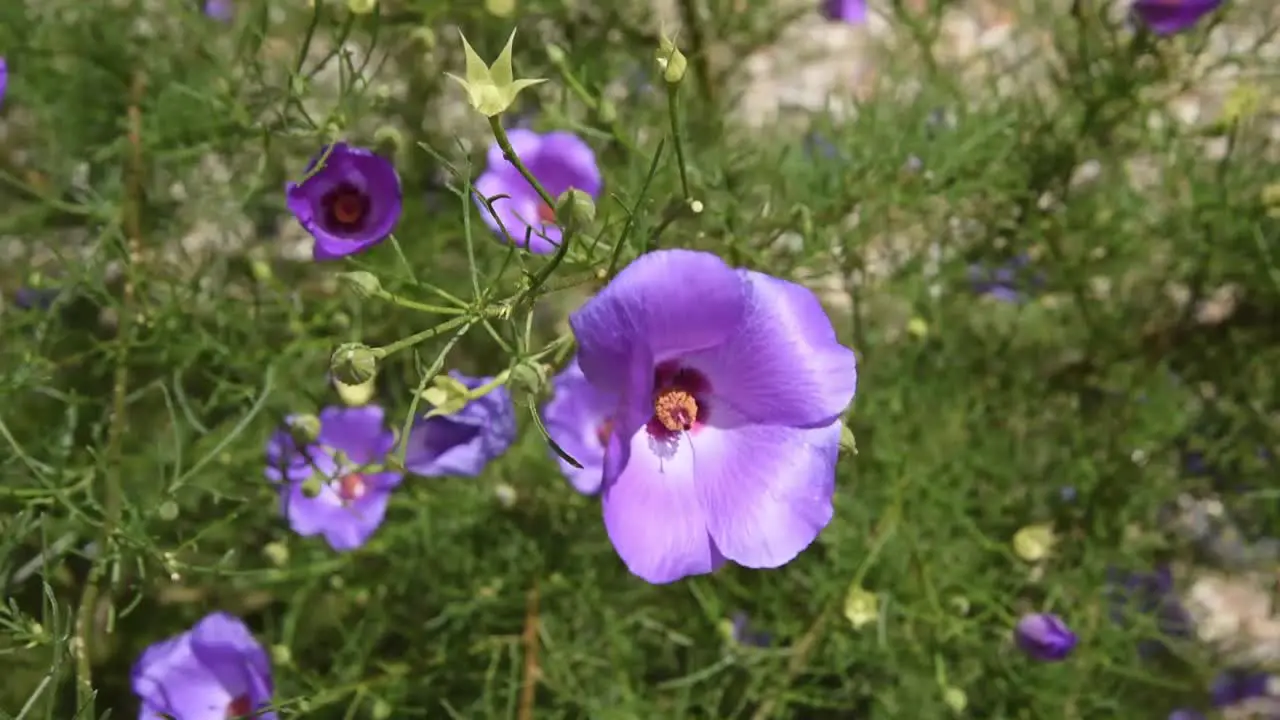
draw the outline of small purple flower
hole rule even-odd
[[[4,57],[0,57],[0,104],[2,106],[6,91],[8,80],[8,72],[7,63]]]
[[[183,720],[223,720],[234,718],[276,720],[277,713],[264,709],[271,704],[273,688],[269,659],[263,648],[240,619],[223,612],[215,612],[203,618],[188,631],[152,645],[145,650],[132,669],[132,687],[142,704],[140,720],[158,720],[167,717]]]
[[[589,383],[602,393],[619,399],[610,415],[616,421],[605,453],[602,492],[604,524],[617,553],[632,573],[655,585],[713,571],[728,560],[750,568],[776,568],[788,563],[813,542],[832,517],[835,472],[841,433],[841,415],[854,398],[857,378],[855,354],[838,342],[833,326],[814,294],[804,287],[757,272],[732,268],[712,253],[673,249],[651,252],[635,260],[569,319],[579,345],[578,364]]]
[[[40,288],[22,287],[15,292],[14,299],[16,306],[25,310],[49,310],[60,295],[60,290],[55,288]]]
[[[1174,710],[1168,717],[1168,720],[1205,720],[1205,716],[1201,713],[1193,709],[1183,708]]]
[[[860,24],[865,22],[867,18],[867,0],[823,0],[822,10],[825,17],[829,19],[854,24]]]
[[[1107,593],[1109,597],[1109,612],[1111,620],[1122,627],[1130,627],[1136,617],[1145,616],[1154,619],[1159,637],[1139,640],[1139,652],[1147,657],[1155,654],[1165,647],[1164,638],[1185,638],[1191,633],[1192,619],[1177,598],[1171,568],[1167,565],[1160,565],[1150,572],[1137,573],[1125,572],[1113,568],[1108,571]]]
[[[394,230],[402,211],[402,193],[399,176],[390,161],[366,149],[351,147],[344,143],[336,143],[329,148],[322,149],[311,161],[303,182],[287,184],[287,206],[300,223],[315,239],[314,260],[333,260],[360,252],[382,241]],[[314,168],[322,158],[324,163],[319,169]]]
[[[969,266],[969,279],[976,293],[980,295],[987,295],[1001,301],[1014,303],[1022,301],[1029,290],[1040,284],[1043,280],[1038,276],[1027,277],[1027,270],[1030,260],[1026,254],[1020,254],[1011,260],[994,268],[985,265],[977,264]]]
[[[1060,661],[1069,656],[1077,643],[1077,637],[1059,616],[1043,613],[1027,614],[1020,619],[1015,628],[1015,639],[1018,646],[1022,651],[1035,660],[1050,662]]]
[[[1169,35],[1189,29],[1201,19],[1222,4],[1224,0],[1135,0],[1132,6],[1132,11],[1137,18],[1155,33],[1161,35]]]
[[[394,433],[384,425],[384,412],[379,406],[367,405],[359,407],[328,407],[319,414],[320,430],[316,443],[300,450],[288,429],[277,430],[267,444],[267,478],[280,485],[281,509],[295,532],[302,536],[322,535],[334,550],[347,551],[364,545],[383,521],[391,492],[402,481],[402,473],[384,470],[381,464],[396,442]]]
[[[770,633],[753,628],[747,613],[738,610],[731,616],[729,628],[730,640],[739,645],[762,648],[767,647],[771,644],[772,638]]]
[[[203,11],[208,16],[217,20],[227,22],[232,20],[234,16],[234,0],[205,0]]]
[[[602,484],[605,449],[613,428],[613,420],[610,414],[617,406],[617,398],[595,388],[585,377],[575,358],[553,381],[554,394],[543,410],[543,419],[550,438],[563,450],[583,466],[580,470],[557,456],[562,471],[579,493],[596,494]]]
[[[1267,697],[1271,676],[1264,672],[1233,669],[1220,673],[1213,682],[1210,689],[1211,699],[1214,706],[1221,708],[1228,707],[1254,699]]]
[[[495,143],[488,150],[485,170],[474,183],[475,201],[486,224],[497,233],[505,231],[516,246],[525,247],[536,254],[549,254],[557,248],[562,237],[561,230],[555,223],[554,209],[543,202],[534,189],[505,157],[500,147]],[[519,128],[508,131],[508,137],[516,155],[554,199],[573,187],[597,199],[602,188],[602,177],[593,151],[582,139],[569,132],[553,132],[540,134],[528,129]],[[488,198],[495,212],[490,213],[480,198]]]
[[[404,464],[407,470],[421,476],[478,476],[490,461],[504,453],[514,441],[517,433],[514,406],[506,387],[498,387],[480,398],[473,400],[454,414],[419,418],[410,432]],[[452,370],[449,375],[473,391],[492,381],[490,377],[472,378]]]

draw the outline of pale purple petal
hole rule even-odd
[[[845,411],[854,398],[857,377],[854,351],[840,344],[828,316],[813,293],[802,286],[755,272],[741,271],[752,291],[744,320],[721,345],[683,356],[682,362],[703,372],[710,381],[717,404],[730,405],[749,422],[802,427],[826,426]]]
[[[625,268],[605,288],[570,316],[570,324],[579,343],[579,363],[588,380],[601,389],[625,387],[631,359],[642,352],[659,362],[721,345],[738,331],[748,306],[748,281],[713,253],[674,249],[657,251],[641,256]]]
[[[6,93],[8,80],[8,71],[6,59],[4,57],[0,57],[0,105],[2,105]]]
[[[866,0],[823,0],[823,13],[828,19],[857,24],[865,22],[867,17],[867,5]]]
[[[542,220],[540,211],[545,205],[532,187],[519,174],[511,175],[504,172],[485,171],[474,183],[473,190],[479,196],[474,199],[483,221],[497,234],[505,230],[509,239],[518,247],[525,247],[536,254],[551,254],[558,247],[562,237],[561,228]],[[493,209],[492,214],[481,198],[488,200]]]
[[[341,452],[354,464],[363,466],[382,463],[395,444],[395,434],[384,424],[385,414],[383,409],[374,404],[356,407],[327,407],[319,414],[320,426],[318,444]]]
[[[308,497],[303,490],[303,483],[293,483],[282,499],[283,508],[294,532],[303,537],[321,535],[333,549],[340,552],[353,550],[367,543],[384,519],[391,492],[400,479],[398,473],[378,473],[364,476],[370,488],[362,498],[343,503],[333,485],[320,484],[319,493],[314,497]]]
[[[224,689],[233,697],[246,697],[252,709],[257,709],[270,704],[273,692],[269,657],[242,620],[225,612],[215,612],[205,617],[191,629],[191,648],[194,655],[218,680]]]
[[[429,477],[447,475],[478,476],[488,463],[505,452],[514,441],[517,433],[514,408],[509,391],[504,387],[499,387],[470,402],[453,415],[418,418],[409,434],[404,467],[415,474]],[[449,375],[473,391],[492,381],[492,377],[471,377],[452,370]]]
[[[838,420],[822,428],[808,429],[746,424],[738,425],[724,408],[717,405],[714,425],[705,426],[688,437],[696,462],[696,485],[710,535],[721,553],[734,563],[753,568],[777,568],[792,560],[815,540],[832,518],[835,471],[842,425]]]
[[[542,144],[543,137],[534,131],[526,128],[512,128],[506,130],[508,139],[516,156],[527,165],[531,158],[535,156]],[[486,154],[487,171],[515,177],[519,177],[518,171],[513,164],[508,161],[498,143],[494,142],[489,147]]]
[[[558,197],[573,187],[595,198],[599,196],[603,183],[594,152],[587,143],[574,134],[566,132],[552,132],[542,136],[542,143],[526,165],[551,196]]]
[[[558,446],[581,464],[583,468],[576,468],[557,455],[557,460],[564,475],[579,492],[592,495],[599,491],[602,482],[605,445],[600,441],[602,429],[612,422],[612,415],[618,405],[618,397],[601,391],[587,381],[574,359],[553,381],[554,396],[543,408],[543,420],[549,436]]]
[[[233,0],[206,0],[204,7],[204,13],[208,16],[214,19],[226,22],[232,20],[234,16],[234,5]]]

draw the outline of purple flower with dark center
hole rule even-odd
[[[823,0],[822,10],[825,17],[829,19],[856,24],[864,23],[867,18],[867,0]]]
[[[316,442],[300,449],[288,429],[277,430],[268,441],[266,477],[280,486],[281,509],[295,532],[303,536],[322,535],[333,549],[340,551],[352,550],[365,544],[383,521],[391,493],[402,480],[402,473],[385,470],[382,463],[395,444],[395,434],[384,425],[384,412],[380,407],[368,405],[359,407],[328,407],[319,414],[320,428]]]
[[[549,254],[558,247],[563,233],[556,223],[554,209],[542,200],[532,186],[504,156],[502,149],[495,143],[488,149],[486,170],[475,181],[476,203],[486,224],[500,235],[504,232],[517,245],[538,254]],[[539,133],[518,127],[507,132],[514,153],[549,194],[555,199],[573,187],[597,199],[602,188],[602,177],[593,151],[582,139],[569,132]],[[491,214],[481,198],[488,199],[494,210]]]
[[[215,612],[202,619],[186,632],[152,645],[145,650],[132,668],[132,689],[142,702],[140,720],[160,720],[165,717],[180,720],[225,720],[233,718],[276,720],[277,713],[264,709],[271,704],[273,688],[269,659],[263,648],[240,619],[223,612]]]
[[[543,419],[550,438],[563,450],[583,466],[579,469],[557,456],[562,472],[580,493],[596,494],[602,484],[605,449],[614,424],[610,413],[616,408],[618,399],[599,390],[586,380],[575,358],[553,381],[554,395],[544,408]]]
[[[602,503],[605,527],[618,554],[632,573],[654,584],[712,571],[729,560],[750,568],[775,568],[786,564],[812,543],[832,517],[835,472],[841,433],[840,417],[854,398],[857,378],[855,354],[838,342],[833,326],[814,294],[804,287],[757,272],[729,267],[713,253],[662,249],[639,257],[569,319],[579,345],[578,362],[587,381],[603,394],[618,398],[604,460]]]
[[[470,402],[453,414],[418,418],[409,435],[404,464],[407,470],[421,476],[478,476],[490,461],[504,453],[514,441],[517,433],[514,407],[508,390],[501,386]],[[472,378],[452,370],[448,375],[459,381],[471,391],[493,381],[492,377]]]
[[[1019,648],[1030,657],[1036,660],[1051,662],[1061,661],[1070,655],[1077,643],[1077,637],[1061,618],[1055,615],[1044,613],[1027,614],[1020,619],[1015,628],[1015,641]]]
[[[1029,290],[1040,284],[1043,280],[1038,276],[1028,276],[1027,270],[1030,260],[1026,254],[1020,254],[1011,260],[997,267],[976,264],[969,266],[969,279],[976,293],[980,295],[987,295],[1004,302],[1021,302]]]
[[[287,184],[287,206],[299,222],[315,239],[313,257],[317,260],[332,260],[355,254],[381,242],[394,230],[402,211],[402,191],[398,174],[390,161],[368,150],[337,143],[324,149],[312,159],[303,182]],[[318,170],[315,165],[323,160]]]
[[[1156,34],[1165,35],[1177,33],[1188,29],[1222,4],[1224,0],[1135,0],[1132,6],[1132,11],[1136,17]]]
[[[203,11],[206,15],[214,19],[226,22],[232,20],[234,16],[234,0],[205,0]]]

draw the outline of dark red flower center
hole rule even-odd
[[[648,434],[657,437],[668,437],[678,433],[695,431],[706,423],[709,409],[706,401],[711,387],[705,377],[699,371],[682,367],[675,363],[664,363],[655,368],[654,383],[653,415],[647,425]]]
[[[545,224],[555,224],[556,220],[556,215],[553,207],[544,202],[539,202],[537,213],[538,219],[540,220]]]
[[[350,502],[358,500],[366,495],[368,488],[367,483],[363,475],[356,473],[349,473],[340,477],[337,484],[337,491],[341,499],[345,502]]]
[[[227,706],[225,717],[229,720],[235,719],[248,718],[253,709],[248,695],[243,695],[233,699]]]
[[[614,422],[613,418],[606,418],[596,427],[596,436],[599,442],[602,447],[607,447],[609,438],[612,434],[614,426]]]
[[[324,195],[321,202],[325,212],[325,220],[328,225],[343,231],[353,231],[358,229],[369,213],[371,202],[369,196],[350,183],[343,183]]]

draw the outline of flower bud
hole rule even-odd
[[[341,345],[336,349],[331,358],[330,368],[335,380],[350,385],[358,385],[372,380],[376,375],[378,367],[378,356],[374,350],[361,343],[346,343]]]
[[[578,230],[586,227],[594,222],[596,210],[595,204],[589,195],[583,191],[575,188],[570,188],[557,198],[555,209],[555,216],[562,227]]]
[[[292,416],[289,420],[289,432],[296,444],[304,446],[314,443],[318,439],[321,428],[320,420],[314,415],[306,414]]]
[[[358,297],[365,298],[376,296],[383,290],[378,278],[368,271],[353,271],[338,274],[338,280],[349,290]]]
[[[488,13],[496,17],[503,18],[511,17],[515,13],[516,7],[516,0],[485,0],[484,6]]]
[[[272,542],[265,545],[262,550],[264,555],[273,566],[282,567],[288,563],[290,556],[288,548],[285,544],[278,542]]]
[[[392,716],[394,709],[388,701],[382,698],[377,698],[373,703],[370,712],[372,720],[387,720]]]
[[[952,686],[948,686],[943,691],[943,702],[956,714],[962,714],[967,707],[967,694],[962,690]]]
[[[428,416],[447,416],[456,413],[464,408],[470,401],[470,389],[456,378],[446,374],[439,374],[432,379],[432,386],[422,392],[421,398],[432,406]]]
[[[270,651],[273,664],[279,666],[286,667],[291,665],[293,660],[291,650],[288,646],[281,644],[271,646]]]
[[[1027,562],[1038,562],[1044,559],[1051,552],[1055,539],[1052,526],[1048,524],[1037,524],[1024,527],[1015,533],[1012,542],[1015,553],[1018,557]]]
[[[556,65],[562,65],[566,62],[567,56],[566,52],[558,45],[553,43],[547,45],[544,49],[550,62]]]
[[[376,146],[392,155],[400,152],[405,146],[405,139],[403,134],[397,127],[390,125],[383,125],[375,129],[373,139]]]
[[[664,34],[660,40],[659,47],[655,53],[655,60],[665,82],[670,86],[678,85],[683,79],[687,70],[687,59],[675,44],[669,39]]]
[[[843,454],[858,454],[856,439],[852,431],[847,424],[842,424],[841,428],[840,445],[840,452]]]
[[[618,110],[616,104],[607,98],[601,98],[598,103],[596,110],[599,121],[605,125],[609,125],[615,122],[618,117]]]
[[[324,482],[322,478],[315,474],[313,474],[301,483],[300,488],[304,496],[308,498],[317,498],[323,489]]]
[[[535,361],[521,362],[511,369],[508,385],[525,391],[531,395],[536,396],[540,395],[547,386],[549,381],[548,368],[544,365]]]
[[[876,620],[879,616],[879,605],[877,595],[856,584],[852,584],[848,589],[843,606],[843,614],[856,630]]]
[[[366,15],[373,12],[377,5],[377,0],[347,0],[347,7],[353,14],[360,15]]]

